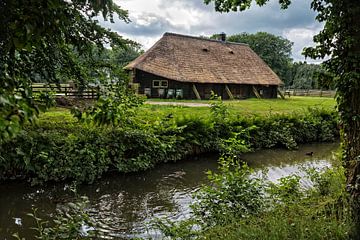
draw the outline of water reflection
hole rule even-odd
[[[298,150],[291,151],[278,149],[276,150],[265,150],[247,154],[242,157],[248,164],[251,167],[255,169],[267,169],[267,178],[271,181],[276,182],[279,178],[294,174],[304,177],[306,174],[304,170],[311,168],[324,169],[322,168],[330,167],[336,160],[336,151],[338,148],[339,144],[332,143],[326,144],[321,144],[302,145]],[[302,179],[302,184],[306,186],[311,185],[307,179]],[[313,152],[312,157],[305,154],[310,152]]]
[[[204,172],[208,170],[215,170],[217,166],[217,156],[207,156],[203,158],[164,164],[157,166],[154,170],[133,174],[110,174],[94,184],[83,186],[79,189],[79,193],[87,195],[91,204],[90,213],[101,225],[102,230],[114,239],[123,239],[150,234],[157,234],[147,229],[147,223],[156,217],[165,217],[176,220],[190,216],[189,205],[192,201],[191,194],[198,189],[200,185],[207,182]],[[28,227],[33,224],[32,219],[26,216],[26,212],[31,212],[32,207],[38,208],[40,216],[47,217],[66,202],[72,199],[71,194],[61,185],[46,187],[31,187],[27,184],[21,183],[2,183],[0,187],[0,239],[11,239],[11,233],[18,232],[27,239],[31,239],[34,234]],[[268,168],[269,178],[274,181],[279,178],[295,172],[301,172],[302,166],[311,164],[316,167],[322,167],[331,165],[333,151],[337,149],[338,144],[313,144],[315,145],[302,146],[298,151],[272,150],[261,151],[248,154],[243,157],[252,168],[260,169],[264,167]],[[313,157],[305,156],[305,152],[314,151]]]

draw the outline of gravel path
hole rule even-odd
[[[163,105],[178,106],[195,107],[210,107],[210,104],[206,103],[201,103],[185,102],[163,102],[147,101],[146,104],[155,105]]]

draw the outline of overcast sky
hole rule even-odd
[[[310,8],[310,0],[293,0],[291,6],[286,10],[281,10],[277,0],[271,0],[266,6],[262,7],[253,6],[250,10],[244,12],[230,13],[219,13],[215,12],[213,4],[209,5],[205,5],[202,0],[115,0],[115,2],[123,8],[129,11],[130,23],[126,24],[118,20],[113,25],[106,21],[105,25],[116,31],[123,36],[136,41],[143,45],[145,50],[152,46],[165,32],[171,32],[196,36],[209,36],[215,33],[224,32],[229,35],[243,32],[254,33],[260,31],[264,31],[283,36],[294,43],[293,52],[293,57],[295,61],[305,60],[301,54],[303,47],[312,45],[312,39],[315,34],[321,30],[322,25],[315,20],[315,13]],[[307,59],[308,62],[312,61]]]

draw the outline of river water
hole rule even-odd
[[[94,184],[81,186],[78,191],[82,195],[88,196],[90,201],[90,214],[100,224],[102,229],[108,237],[107,239],[125,239],[150,236],[154,238],[159,237],[158,233],[151,230],[148,223],[155,218],[166,218],[174,220],[179,220],[191,216],[189,205],[193,202],[191,195],[203,184],[207,183],[206,170],[217,170],[217,156],[208,155],[202,157],[171,163],[162,164],[151,170],[133,174],[109,174]],[[32,212],[32,208],[37,208],[40,217],[49,218],[58,209],[73,198],[66,184],[59,185],[30,187],[28,183],[8,182],[0,184],[0,240],[7,239],[12,239],[12,233],[17,232],[27,239],[34,239],[34,232],[28,228],[34,225],[33,219],[27,216],[26,213]],[[279,178],[295,173],[303,175],[303,166],[309,166],[321,168],[331,166],[338,143],[320,144],[304,145],[295,151],[291,151],[279,149],[273,150],[263,150],[253,153],[245,154],[243,158],[249,166],[257,170],[267,169],[269,179],[274,182]],[[313,156],[306,156],[305,152],[314,152]],[[303,184],[308,184],[305,180]]]

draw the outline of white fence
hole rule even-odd
[[[334,97],[336,93],[336,91],[332,90],[311,89],[280,89],[281,93],[286,97],[295,96],[305,96],[322,97]]]

